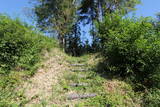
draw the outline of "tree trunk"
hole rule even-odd
[[[64,36],[62,41],[64,41],[62,43],[63,47],[63,51],[64,53],[66,49],[64,48],[66,48],[65,43],[65,38]]]
[[[58,36],[60,48],[61,47],[63,50],[65,53],[65,48],[66,46],[65,41],[65,37],[63,36],[58,35],[60,36]]]

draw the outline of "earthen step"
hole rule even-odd
[[[88,94],[90,93],[86,94],[82,94],[72,93],[74,94],[69,94],[67,97],[68,100],[83,99],[91,98],[97,96],[97,94],[93,93]]]
[[[90,85],[87,83],[73,83],[69,84],[70,86],[74,87],[85,86],[83,87],[88,86]]]
[[[70,64],[70,66],[85,66],[85,64]]]
[[[73,72],[80,71],[87,71],[89,69],[72,69],[71,71]]]
[[[78,78],[86,78],[88,76],[84,75],[80,74],[82,75],[78,75]]]

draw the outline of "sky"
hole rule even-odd
[[[25,11],[24,13],[25,8],[30,8],[31,6],[32,5],[28,2],[33,0],[0,0],[0,13],[4,13],[7,14],[13,18],[19,17],[22,21],[26,22],[31,25],[34,25],[34,21],[33,23],[27,16],[26,18]],[[154,18],[157,16],[155,14],[158,12],[160,12],[160,0],[141,0],[142,2],[142,4],[136,6],[137,10],[136,11],[131,13],[132,14],[134,13],[136,17],[144,16],[145,17],[150,16]],[[83,28],[85,29],[89,29],[89,27],[87,26],[85,27]],[[92,38],[88,36],[84,36],[84,37],[88,37],[89,40]],[[84,35],[88,35],[89,33],[85,34],[81,34]]]
[[[31,7],[31,4],[28,2],[32,0],[0,0],[0,13],[4,13],[12,17],[13,18],[19,17],[21,20],[26,22],[32,25],[32,22],[28,19],[24,13],[25,8],[30,7]]]
[[[155,14],[158,12],[160,12],[160,0],[140,0],[143,2],[141,4],[136,6],[137,10],[135,13],[137,14],[134,14],[138,17],[143,16],[145,17],[150,16],[155,18],[157,16]]]
[[[33,24],[32,23],[28,18],[27,19],[24,13],[24,9],[27,7],[31,7],[31,4],[28,2],[33,0],[31,0],[0,0],[0,13],[5,13],[14,18],[16,17],[20,17],[21,19],[22,20],[28,22],[29,24]],[[142,4],[137,6],[136,5],[137,11],[135,11],[135,15],[138,17],[142,16],[147,17],[145,16],[150,16],[155,18],[156,16],[154,15],[158,12],[160,12],[160,0],[141,0],[142,2]]]

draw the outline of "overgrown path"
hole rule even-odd
[[[53,50],[53,51],[48,54],[47,52],[45,55],[45,59],[47,60],[42,63],[42,67],[38,69],[38,70],[34,76],[25,82],[21,88],[24,92],[24,96],[26,99],[26,107],[33,106],[40,104],[43,104],[45,102],[49,103],[53,102],[51,100],[52,95],[54,95],[53,87],[58,83],[58,79],[62,76],[64,71],[67,69],[66,65],[67,65],[64,59],[64,55],[60,50],[56,49]]]
[[[111,106],[116,107],[139,107],[139,103],[136,99],[135,101],[135,96],[133,91],[130,85],[126,84],[126,83],[116,79],[110,80],[107,79],[95,72],[94,73],[95,69],[94,70],[95,66],[99,62],[99,58],[98,60],[95,55],[86,55],[78,58],[69,56],[65,54],[61,51],[58,49],[54,49],[54,50],[44,55],[46,60],[44,61],[43,61],[42,65],[35,74],[35,75],[26,81],[25,81],[21,87],[19,87],[19,91],[23,92],[23,95],[25,99],[25,101],[20,101],[21,105],[27,107],[107,107]]]
[[[65,106],[73,107],[77,104],[84,102],[83,98],[91,98],[97,96],[97,94],[95,93],[91,93],[93,89],[88,87],[91,86],[91,81],[87,81],[91,79],[86,79],[88,75],[88,77],[95,76],[84,73],[84,72],[88,71],[88,62],[86,62],[88,57],[87,55],[87,58],[76,58],[68,56],[58,49],[53,49],[53,51],[45,54],[44,56],[45,60],[42,64],[42,65],[37,71],[34,76],[30,78],[26,81],[24,83],[23,82],[21,87],[19,87],[19,91],[23,92],[23,95],[25,99],[25,101],[21,101],[21,105],[28,107],[43,106],[45,105],[50,107],[54,106],[58,107]],[[87,93],[85,87],[89,89]]]

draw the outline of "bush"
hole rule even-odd
[[[25,78],[33,75],[38,67],[38,64],[37,64],[40,60],[42,51],[46,52],[45,51],[45,50],[49,51],[52,47],[56,47],[57,45],[56,41],[54,39],[44,36],[40,33],[33,27],[26,24],[17,19],[14,20],[6,16],[2,15],[0,15],[0,91],[0,107],[8,107],[17,106],[13,104],[12,104],[16,98],[24,99],[21,92],[16,92],[14,91],[18,84]],[[20,72],[14,72],[16,71],[22,71]]]
[[[14,20],[6,16],[2,15],[0,15],[0,70],[2,74],[2,71],[10,71],[10,70],[15,68],[20,69],[29,69],[29,66],[33,66],[35,64],[39,61],[39,56],[42,50],[50,49],[50,48],[56,44],[55,40],[49,38],[44,36],[37,31],[32,31],[33,27],[29,26],[26,24],[17,19]],[[7,72],[3,72],[5,73]]]
[[[149,89],[149,93],[148,91],[144,96],[144,100],[143,107],[159,107],[160,103],[160,90],[158,89],[151,89],[150,91]]]
[[[142,84],[142,85],[141,89],[143,86],[148,88],[155,87],[160,88],[160,75],[159,77],[160,73],[159,67],[160,63],[160,41],[159,32],[156,31],[148,18],[134,19],[135,18],[130,19],[130,18],[127,19],[115,14],[113,14],[105,17],[103,22],[96,25],[99,31],[99,36],[101,40],[102,47],[103,47],[101,51],[103,56],[104,56],[104,63],[106,63],[106,69],[110,71],[115,74],[119,74],[122,77],[131,77],[133,82]]]

